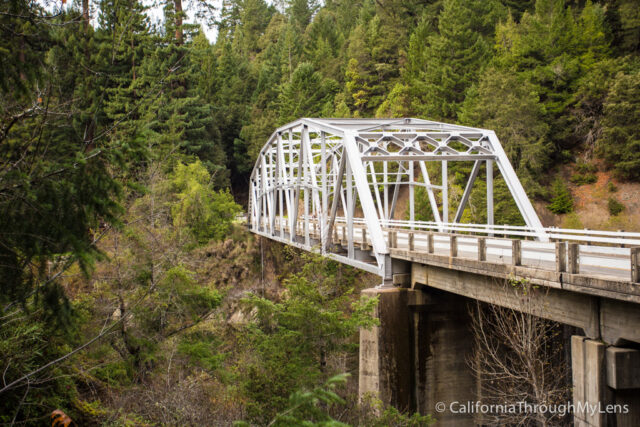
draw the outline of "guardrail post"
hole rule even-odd
[[[414,251],[415,249],[415,245],[414,241],[415,237],[413,232],[409,232],[408,237],[408,247],[409,251]]]
[[[512,265],[516,266],[520,266],[522,263],[522,259],[521,240],[512,240]]]
[[[567,264],[568,273],[573,274],[579,274],[579,243],[568,243],[568,257]]]
[[[556,272],[567,272],[567,246],[566,242],[556,242],[555,245]]]
[[[455,235],[451,235],[450,238],[450,255],[453,259],[454,258],[458,256],[458,251],[457,236]]]
[[[640,247],[630,247],[631,263],[631,282],[636,283],[640,283]]]
[[[362,230],[362,243],[363,249],[366,246],[367,242],[367,238],[366,236],[367,230],[368,229],[364,228]]]
[[[388,233],[388,245],[390,249],[395,248],[397,247],[396,232],[389,230]]]
[[[343,226],[342,231],[342,238],[343,242],[347,242],[347,227],[345,226]]]
[[[429,254],[433,254],[434,252],[434,236],[432,232],[429,232],[427,236],[427,250]]]
[[[478,254],[478,261],[486,261],[486,239],[482,237],[477,238]]]

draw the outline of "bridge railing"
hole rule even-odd
[[[544,229],[555,242],[543,242],[532,240],[536,235],[525,226],[491,226],[472,224],[447,224],[444,232],[440,230],[443,225],[425,221],[410,222],[399,220],[381,222],[389,250],[398,250],[457,258],[464,258],[501,264],[509,264],[547,270],[607,278],[622,281],[640,282],[640,233],[611,231],[549,228]],[[354,218],[353,240],[350,245],[358,245],[361,250],[371,249],[371,242],[366,231],[366,223],[362,219]],[[345,217],[336,217],[332,240],[336,244],[349,246]],[[319,225],[315,218],[309,218],[312,236],[319,233]],[[302,221],[296,229],[297,236],[305,233]],[[284,229],[288,232],[288,225],[285,221]],[[279,220],[276,226],[280,230]]]

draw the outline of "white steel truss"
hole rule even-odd
[[[526,224],[537,240],[548,241],[547,235],[494,131],[418,119],[321,119],[303,118],[278,128],[271,136],[260,153],[251,176],[248,214],[250,227],[253,232],[309,250],[313,250],[387,278],[391,278],[391,263],[383,226],[398,215],[400,199],[408,199],[408,224],[414,223],[416,216],[415,189],[420,186],[425,190],[433,222],[438,225],[439,231],[445,232],[449,223],[449,201],[448,162],[473,162],[472,170],[451,222],[459,223],[481,170],[485,170],[487,201],[487,225],[492,226],[494,219],[493,186],[494,164],[502,176]],[[366,228],[358,235],[371,246],[369,250],[356,249],[354,242],[354,220],[364,222]],[[344,220],[343,235],[338,237],[334,226],[338,215]],[[433,163],[439,164],[440,174],[439,183],[434,184],[433,169]]]

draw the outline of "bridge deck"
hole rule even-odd
[[[382,227],[391,258],[503,278],[514,277],[526,278],[536,284],[625,300],[640,302],[640,284],[632,282],[632,264],[639,248],[583,244],[572,242],[541,242],[514,238],[408,229],[397,227]],[[258,234],[306,249],[319,251],[321,237],[317,221],[309,220],[307,231],[301,222],[292,243],[287,224],[280,228],[280,222],[276,221],[274,234],[253,230]],[[354,224],[352,243],[360,254],[360,262],[367,262],[366,254],[372,251],[372,243],[363,224]],[[334,225],[332,240],[334,248],[346,255],[349,246],[348,225],[340,219]],[[375,259],[371,253],[369,271],[376,273]],[[309,238],[309,248],[304,244],[307,234]]]

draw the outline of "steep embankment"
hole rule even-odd
[[[610,171],[599,170],[593,173],[595,182],[578,185],[571,181],[576,171],[570,166],[564,166],[557,175],[566,183],[571,193],[574,204],[574,212],[558,215],[551,212],[547,207],[548,203],[539,201],[534,204],[544,226],[555,226],[569,228],[581,228],[611,230],[640,231],[640,183],[622,182],[615,178]],[[622,211],[615,215],[615,202],[620,203],[622,207]]]

